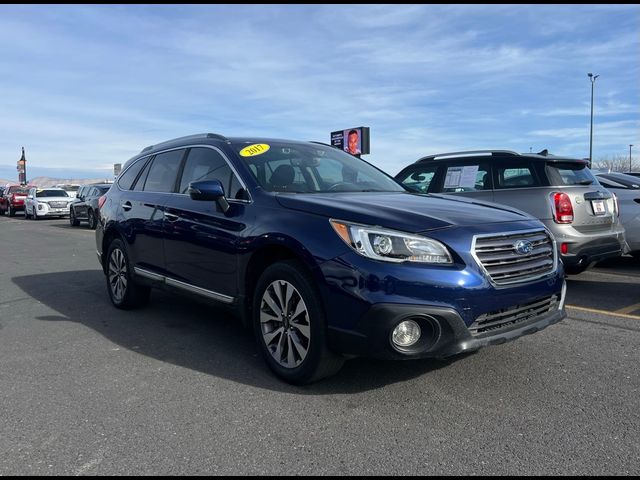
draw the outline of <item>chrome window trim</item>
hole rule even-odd
[[[556,274],[558,266],[558,255],[557,244],[554,236],[548,228],[541,228],[503,232],[499,232],[488,234],[481,234],[473,236],[471,247],[471,254],[483,274],[488,280],[494,288],[498,289],[503,288],[509,288],[518,284],[527,284]],[[497,284],[492,278],[490,274],[480,260],[476,253],[476,244],[478,239],[521,234],[535,233],[538,232],[545,232],[549,237],[553,245],[553,268],[551,271],[521,280],[516,280]]]
[[[134,267],[135,274],[145,278],[163,283],[167,285],[182,289],[186,291],[225,303],[230,304],[234,302],[235,298],[230,296],[206,289],[159,274],[138,267]]]
[[[224,152],[217,147],[205,144],[190,144],[158,151],[147,155],[134,162],[123,171],[120,175],[121,175],[128,170],[135,164],[142,159],[176,150],[194,148],[209,148],[219,153],[230,168],[232,172],[236,177],[244,190],[246,191],[250,198],[249,200],[226,198],[229,203],[238,203],[249,204],[253,203],[252,196],[244,180],[238,172]],[[188,195],[175,192],[158,192],[148,191],[148,193],[188,196]],[[116,184],[119,190],[123,192],[133,191],[135,190],[125,190],[121,188],[117,180],[116,179]]]

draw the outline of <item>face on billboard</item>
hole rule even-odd
[[[346,139],[345,146],[344,150],[352,154],[361,154],[361,146],[360,133],[359,129],[352,129],[350,130],[345,130],[345,135]]]

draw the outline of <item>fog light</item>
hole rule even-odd
[[[42,210],[44,208],[42,204],[38,204],[37,208],[38,210]]]
[[[412,320],[406,320],[397,325],[392,334],[392,340],[394,344],[400,347],[408,347],[415,344],[420,338],[421,334],[421,330],[418,324]]]

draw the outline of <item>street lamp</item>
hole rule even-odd
[[[590,138],[590,144],[589,165],[590,169],[592,165],[592,148],[593,126],[593,106],[594,90],[594,86],[595,80],[600,76],[591,74],[593,73],[588,73],[588,77],[590,78],[591,84],[591,115]]]
[[[631,150],[633,146],[633,144],[629,144],[629,173],[631,173],[632,169],[632,159]]]

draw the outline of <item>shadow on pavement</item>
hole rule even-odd
[[[133,311],[122,311],[113,307],[108,298],[104,276],[100,270],[84,270],[13,277],[14,283],[30,296],[54,310],[60,314],[37,317],[41,321],[73,321],[91,328],[119,346],[158,360],[237,382],[271,390],[302,394],[320,394],[353,393],[375,389],[391,384],[412,379],[448,365],[457,360],[416,360],[400,362],[365,359],[354,359],[346,362],[342,370],[335,376],[305,387],[290,386],[273,375],[264,362],[251,333],[243,329],[239,321],[226,311],[197,300],[168,292],[154,291],[148,307]]]

